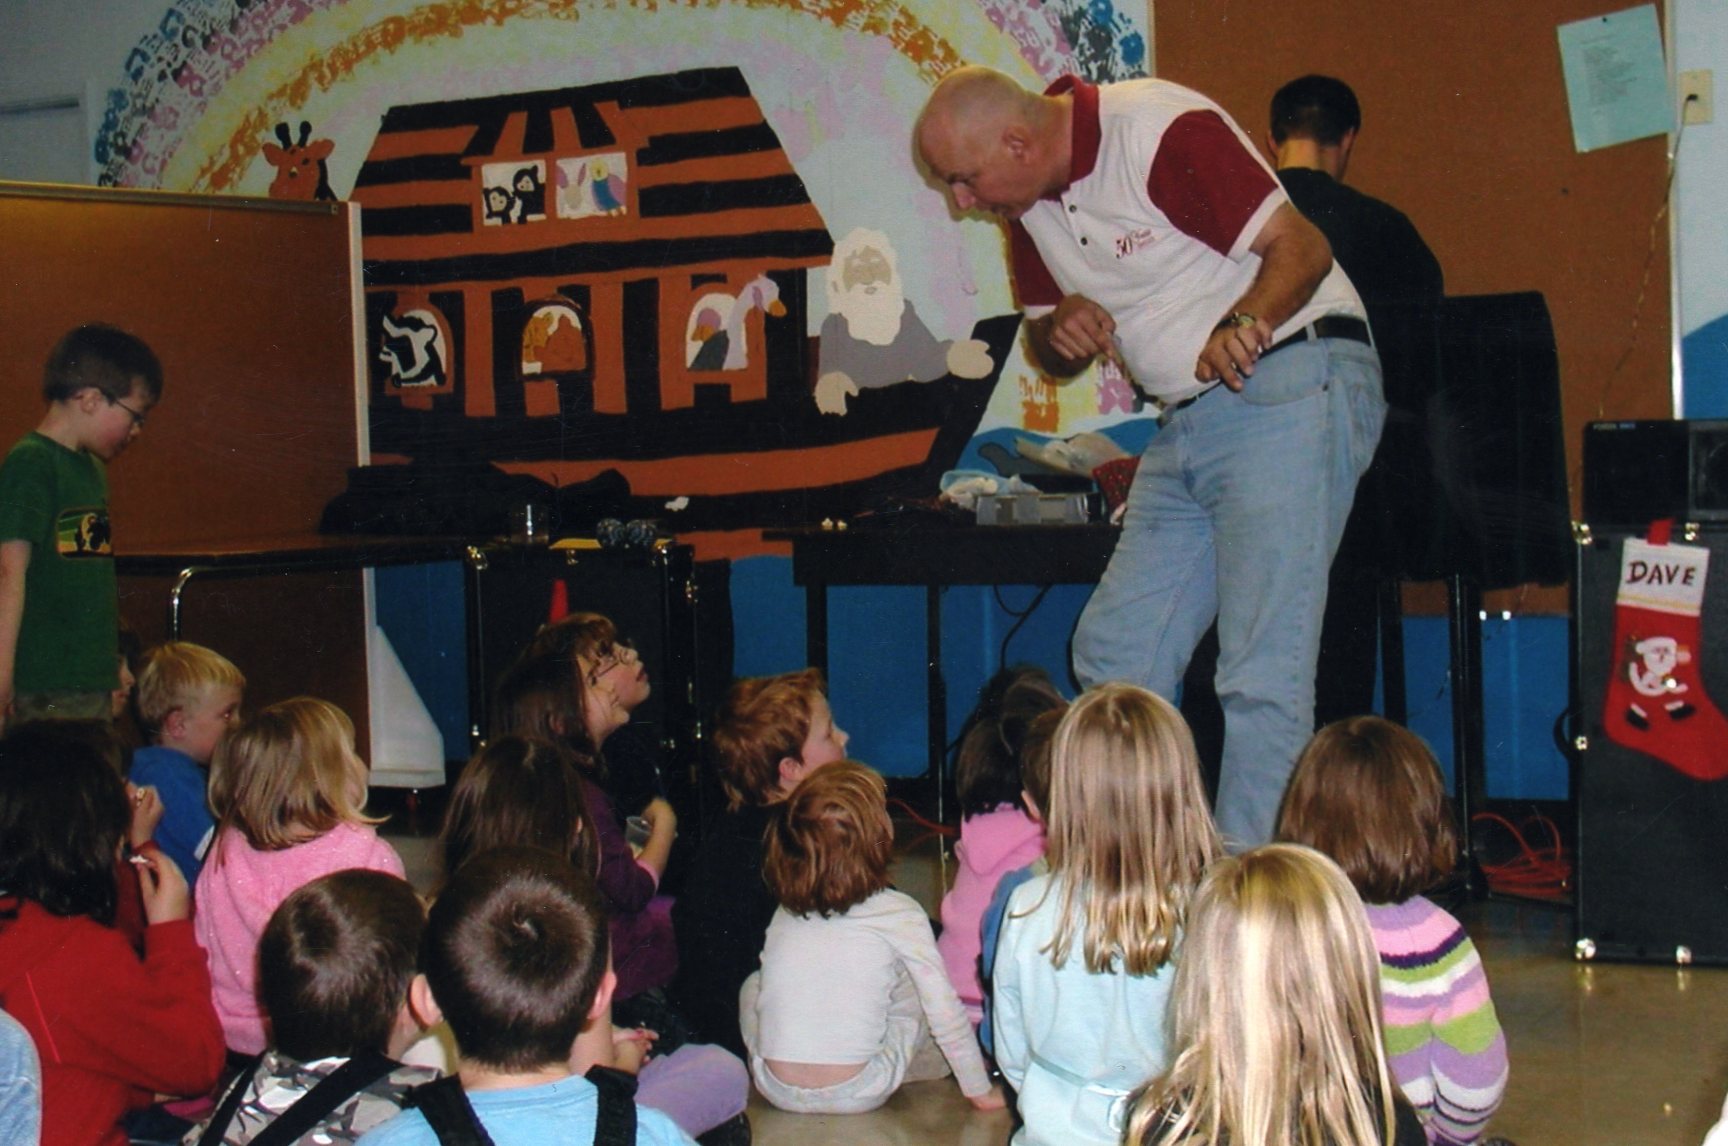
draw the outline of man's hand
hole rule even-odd
[[[1232,312],[1254,315],[1254,325],[1214,330],[1196,361],[1195,378],[1202,382],[1223,381],[1231,390],[1241,390],[1244,378],[1251,375],[1256,361],[1270,349],[1274,330],[1306,305],[1332,266],[1331,249],[1323,234],[1287,201],[1274,210],[1249,247],[1261,260],[1259,269],[1248,289],[1232,308]]]
[[[1115,321],[1103,307],[1083,295],[1066,295],[1052,313],[1028,323],[1028,333],[1041,364],[1052,373],[1062,377],[1069,377],[1080,372],[1096,357],[1116,358]]]
[[[1273,330],[1270,323],[1257,317],[1252,325],[1242,326],[1226,325],[1212,333],[1200,355],[1195,374],[1197,380],[1207,383],[1221,381],[1231,390],[1240,391],[1246,378],[1252,375],[1255,363],[1272,344]]]

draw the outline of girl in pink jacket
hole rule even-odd
[[[355,753],[353,724],[339,708],[322,700],[301,696],[269,706],[246,720],[221,744],[213,758],[208,797],[217,819],[217,837],[196,885],[195,935],[208,953],[214,1003],[229,1049],[250,1055],[265,1048],[264,1013],[256,997],[256,953],[261,932],[278,905],[300,886],[338,870],[364,868],[404,877],[403,863],[392,847],[376,835],[375,820],[364,813],[369,768]]]
[[[956,783],[963,818],[954,884],[939,906],[943,929],[937,944],[950,979],[976,1029],[982,1017],[983,991],[980,982],[981,922],[1001,877],[1032,863],[1045,851],[1042,825],[1028,813],[1023,802],[1020,763],[1025,731],[1039,714],[1066,704],[1042,667],[1019,665],[998,672],[983,688],[978,705],[963,730],[956,766]]]

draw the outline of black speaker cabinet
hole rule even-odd
[[[1728,834],[1728,781],[1697,781],[1654,757],[1609,740],[1603,725],[1605,697],[1616,666],[1615,611],[1623,545],[1630,532],[1598,531],[1579,546],[1574,598],[1575,675],[1583,746],[1578,755],[1578,827],[1576,925],[1579,958],[1728,965],[1728,861],[1723,854]],[[1702,617],[1701,679],[1706,690],[1719,705],[1728,694],[1728,527],[1706,528],[1694,542],[1675,534],[1675,542],[1707,546],[1711,553]]]
[[[655,730],[672,774],[693,784],[712,712],[730,681],[733,654],[728,562],[695,562],[690,546],[662,543],[651,549],[566,550],[543,547],[500,547],[486,551],[483,564],[473,568],[475,613],[471,627],[470,689],[477,736],[488,736],[492,695],[499,679],[549,616],[556,583],[563,583],[569,611],[604,613],[639,650],[654,691],[634,715],[636,723]]]
[[[1584,477],[1582,501],[1585,519],[1597,526],[1614,525],[1641,528],[1656,518],[1671,517],[1684,521],[1728,523],[1728,421],[1716,420],[1593,421],[1585,427],[1583,457]]]

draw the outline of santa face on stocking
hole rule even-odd
[[[1728,777],[1728,720],[1710,699],[1694,655],[1702,639],[1701,618],[1709,555],[1709,549],[1669,543],[1667,532],[1653,527],[1649,541],[1627,539],[1622,556],[1622,575],[1616,598],[1616,656],[1603,713],[1605,731],[1612,740],[1648,755],[1697,780],[1714,781]]]
[[[1692,661],[1691,650],[1671,637],[1661,636],[1632,641],[1626,661],[1627,677],[1634,690],[1642,696],[1654,699],[1667,698],[1662,708],[1672,719],[1683,719],[1696,713],[1693,707],[1677,695],[1689,691],[1689,686],[1674,675],[1676,668]],[[1646,729],[1649,725],[1649,712],[1641,705],[1634,702],[1628,706],[1627,720],[1635,726]]]

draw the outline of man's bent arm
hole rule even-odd
[[[1207,382],[1221,380],[1232,389],[1239,390],[1259,356],[1271,347],[1274,330],[1308,302],[1332,266],[1331,249],[1323,234],[1288,202],[1280,205],[1263,226],[1249,248],[1262,260],[1255,278],[1232,311],[1255,317],[1253,325],[1225,327],[1213,332],[1202,351],[1196,366],[1196,379]]]

